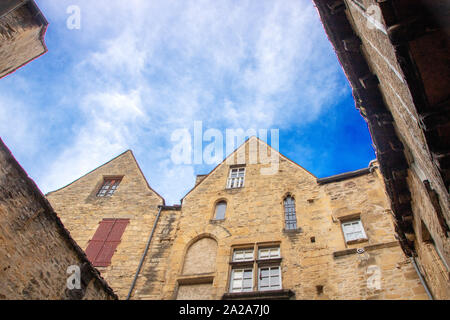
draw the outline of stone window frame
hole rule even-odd
[[[103,176],[103,179],[99,187],[97,188],[96,195],[97,198],[108,198],[112,197],[117,190],[119,186],[123,180],[124,176],[123,175],[121,176]],[[105,188],[106,187],[108,182],[112,182],[111,181],[115,182],[112,184],[108,184],[108,188]],[[105,192],[101,193],[104,188]]]
[[[283,290],[282,275],[282,266],[281,241],[275,241],[273,242],[267,242],[247,244],[233,245],[231,248],[230,260],[229,265],[228,290],[227,294],[257,293],[267,291],[278,291]],[[260,284],[259,277],[261,268],[268,268],[279,267],[280,288],[278,289],[260,290]],[[252,291],[232,291],[232,285],[234,270],[241,270],[244,269],[251,269],[253,278],[252,287]],[[250,260],[237,261],[234,259],[235,255],[235,252],[241,250],[253,250],[253,258]],[[260,258],[260,249],[272,249],[277,247],[278,251],[278,256],[273,258],[272,257],[266,258]]]
[[[226,220],[227,214],[229,208],[228,203],[229,201],[225,198],[218,198],[214,203],[212,212],[212,216],[210,220],[212,222],[218,222]],[[217,218],[217,208],[220,203],[225,203],[226,207],[225,208],[224,217],[220,219]]]

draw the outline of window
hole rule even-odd
[[[129,222],[129,219],[103,219],[101,222],[93,237],[89,242],[88,246],[85,251],[88,258],[95,267],[108,267],[111,263],[111,259],[114,254],[116,249],[120,242],[125,229]]]
[[[251,268],[246,268],[244,269],[233,269],[232,272],[231,279],[230,292],[251,292],[253,289],[253,269]]]
[[[342,226],[346,242],[348,242],[362,239],[366,239],[366,234],[365,234],[363,226],[360,219],[351,221],[343,223],[342,222]]]
[[[244,186],[245,174],[245,168],[241,167],[242,168],[234,168],[230,169],[230,171],[227,186],[228,189],[238,188],[242,188]]]
[[[215,217],[216,220],[224,220],[225,218],[225,216],[227,205],[226,201],[220,201],[220,202],[216,204]]]
[[[281,289],[281,273],[280,266],[272,266],[270,267],[260,267],[259,270],[259,291],[277,290]]]
[[[259,248],[257,244],[252,248],[240,249],[236,249],[233,251],[231,275],[230,282],[230,293],[241,292],[246,292],[253,291],[253,287],[257,288],[258,291],[281,290],[282,288],[280,258],[281,258],[279,246],[266,247],[268,246]],[[258,252],[258,258],[256,261],[253,253]],[[257,278],[254,280],[253,273],[257,274]]]
[[[233,259],[234,262],[241,261],[252,261],[254,258],[254,253],[253,255],[254,249],[252,248],[250,249],[238,249],[234,250]]]
[[[291,196],[287,196],[284,201],[285,219],[285,226],[286,230],[296,230],[297,228],[297,223],[295,207],[295,201],[293,197]]]
[[[97,194],[97,197],[111,197],[117,189],[121,181],[121,178],[117,178],[113,179],[104,179],[104,181],[102,185]]]
[[[272,248],[265,248],[259,249],[259,259],[269,259],[280,258],[280,249],[279,247],[276,247]]]

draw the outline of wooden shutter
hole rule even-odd
[[[94,266],[101,267],[106,267],[110,265],[112,256],[113,256],[116,249],[119,244],[126,227],[129,223],[129,219],[104,219],[100,224],[94,236],[90,242],[86,251],[87,256]]]

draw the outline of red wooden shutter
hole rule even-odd
[[[97,257],[105,242],[114,224],[114,220],[104,220],[100,222],[100,223],[93,237],[90,241],[88,246],[86,250],[86,254],[91,263],[95,264],[96,257]]]
[[[125,229],[129,222],[129,219],[104,219],[100,224],[94,236],[90,242],[86,251],[87,256],[94,266],[103,267],[109,266],[111,262],[111,259],[121,239],[121,237]]]

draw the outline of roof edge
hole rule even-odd
[[[31,177],[27,173],[15,158],[10,150],[0,137],[0,150],[5,151],[7,159],[16,170],[20,176],[21,176],[35,198],[42,206],[45,212],[47,212],[54,220],[62,235],[75,252],[82,262],[87,264],[89,270],[96,279],[97,279],[108,294],[117,300],[118,298],[114,291],[103,278],[98,271],[87,258],[86,254],[71,236],[69,231],[65,227],[57,214]]]
[[[321,178],[317,179],[317,183],[321,185],[335,182],[339,182],[345,180],[369,174],[373,171],[373,167],[367,167],[369,168],[365,168],[353,171],[331,176],[329,177]]]

